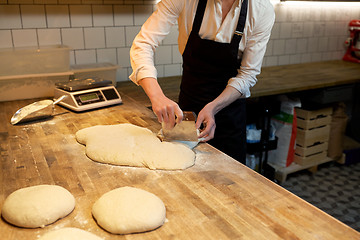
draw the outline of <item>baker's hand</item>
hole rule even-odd
[[[200,130],[199,139],[201,139],[201,142],[205,142],[210,140],[215,137],[214,136],[216,125],[215,120],[215,116],[214,107],[212,103],[209,103],[199,112],[196,124],[196,128]],[[203,125],[203,129],[200,129],[201,125]]]
[[[231,86],[227,86],[221,94],[211,102],[209,103],[200,111],[196,125],[199,130],[202,123],[205,127],[200,133],[199,138],[203,138],[203,141],[207,141],[213,138],[214,136],[216,126],[215,121],[215,115],[220,111],[242,96],[241,92]]]
[[[165,96],[160,86],[155,78],[144,78],[139,81],[139,86],[140,84],[148,96],[152,104],[152,108],[160,123],[164,124],[164,128],[171,129],[175,126],[175,123],[180,123],[183,118],[183,113],[178,104],[173,101]]]
[[[163,124],[166,129],[171,129],[177,124],[181,122],[183,118],[183,113],[177,103],[171,100],[165,96],[163,95],[164,96],[159,96],[155,98],[151,99],[153,112],[154,112],[157,117],[159,122]]]

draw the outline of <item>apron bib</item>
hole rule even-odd
[[[240,67],[241,59],[238,59],[238,49],[246,19],[247,9],[247,0],[243,1],[236,31],[230,43],[222,43],[200,38],[199,33],[207,2],[207,0],[199,0],[192,30],[183,54],[183,70],[182,79],[180,87],[179,104],[182,110],[193,111],[198,114],[203,107],[220,95],[227,85],[229,79],[237,75],[237,70]],[[238,99],[215,115],[216,126],[214,139],[208,141],[208,143],[239,161],[245,164],[246,148],[246,108],[245,99]]]

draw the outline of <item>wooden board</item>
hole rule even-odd
[[[35,239],[47,232],[64,227],[77,227],[93,233],[105,239],[250,239],[311,239],[315,237],[321,239],[360,239],[359,233],[313,206],[207,144],[200,144],[196,149],[196,165],[184,171],[156,171],[143,168],[123,167],[98,163],[91,160],[85,155],[85,147],[76,142],[74,134],[80,129],[100,124],[117,124],[127,122],[148,128],[155,132],[160,129],[160,125],[151,111],[123,94],[124,104],[82,113],[74,113],[59,106],[55,106],[55,116],[49,119],[15,126],[10,125],[10,119],[14,111],[35,100],[28,100],[0,103],[0,208],[8,195],[17,189],[39,184],[57,184],[69,190],[76,198],[76,209],[68,216],[44,228],[26,229],[13,226],[0,219],[1,239],[12,240],[23,240]],[[167,209],[167,222],[160,228],[146,233],[123,235],[114,235],[105,231],[97,225],[91,214],[92,205],[103,194],[113,189],[124,186],[138,187],[153,193],[162,199]]]
[[[327,126],[324,126],[308,130],[298,129],[300,128],[297,129],[296,140],[296,144],[300,145],[301,146],[306,147],[314,145],[315,143],[324,142],[328,142],[330,131],[330,125],[325,125]]]
[[[296,145],[295,151],[295,155],[296,154],[300,156],[308,156],[317,153],[325,151],[329,150],[328,149],[328,142],[323,142],[307,147],[303,147],[299,145]]]
[[[251,90],[251,98],[263,97],[302,91],[318,89],[343,85],[359,83],[360,81],[360,66],[358,63],[348,62],[340,60],[335,60],[333,61],[328,61],[300,64],[296,64],[281,66],[267,67],[263,67],[260,75],[257,76],[258,81],[255,86]],[[182,77],[180,76],[160,78],[158,80],[166,96],[176,101],[178,100],[180,82]],[[147,106],[152,106],[146,95],[140,87],[134,87],[135,83],[130,82],[121,82],[117,84],[119,91],[127,91],[128,96]]]
[[[322,151],[324,152],[320,152],[310,155],[306,156],[302,156],[295,154],[294,157],[294,162],[300,165],[308,165],[317,166],[319,162],[326,158],[327,155],[327,151]]]
[[[258,77],[258,83],[251,89],[252,97],[258,97],[283,94],[323,88],[349,84],[360,83],[360,67],[358,63],[348,62],[340,60],[335,60],[333,61],[328,61],[299,64],[294,64],[282,66],[266,67],[262,68],[262,72]]]
[[[297,119],[297,127],[303,129],[307,130],[326,125],[330,125],[331,123],[332,118],[331,116],[328,116],[324,117],[318,118],[311,120],[306,120],[298,118]]]
[[[314,110],[307,110],[295,107],[296,115],[296,116],[301,119],[308,120],[314,120],[328,116],[330,116],[332,113],[332,109],[331,107]]]
[[[315,163],[310,163],[302,165],[300,165],[294,162],[287,167],[280,167],[275,165],[271,165],[275,168],[275,178],[281,183],[285,182],[287,175],[306,169],[310,170],[311,168],[316,167],[321,164],[333,161],[335,160],[328,157],[326,157],[318,161],[314,164]]]

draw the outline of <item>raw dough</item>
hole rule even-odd
[[[63,228],[56,230],[52,231],[45,234],[37,240],[101,240],[103,239],[87,231],[76,228]]]
[[[101,227],[110,232],[116,234],[125,234],[149,231],[157,228],[163,225],[166,218],[166,209],[162,200],[155,195],[151,193],[141,189],[130,187],[121,187],[106,193],[97,200],[93,206],[92,213],[97,222]]]
[[[2,208],[2,215],[5,220],[10,223],[20,227],[32,228],[43,227],[56,221],[57,220],[66,216],[75,208],[75,200],[73,196],[69,191],[62,187],[54,185],[38,185],[35,186],[19,189],[10,194],[5,201]]]
[[[140,167],[144,166],[153,169],[163,169],[168,170],[185,169],[195,164],[195,154],[190,148],[183,144],[174,142],[162,142],[157,138],[155,134],[148,129],[134,125],[125,123],[116,125],[100,125],[87,128],[80,130],[76,133],[76,139],[81,143],[86,145],[86,153],[88,157],[95,161],[118,165]]]

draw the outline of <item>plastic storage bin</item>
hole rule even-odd
[[[70,76],[73,72],[64,72],[62,73],[56,73],[34,74],[28,74],[12,76],[4,76],[0,77],[0,101],[9,101],[16,100],[37,98],[50,97],[54,97],[54,90],[56,82],[64,81],[68,81]]]
[[[70,64],[69,51],[70,50],[67,46],[61,45],[52,45],[54,46],[38,47],[16,48],[0,48],[0,76],[8,76],[30,74],[51,73],[64,72],[69,71]]]
[[[54,46],[38,47],[14,48],[6,48],[0,49],[0,101],[6,101],[48,97],[54,97],[54,92],[55,82],[63,81],[67,81],[72,72],[69,72],[70,66],[70,59],[69,54],[70,50],[67,46],[61,45],[52,45]]]
[[[105,80],[110,80],[115,87],[116,83],[116,76],[117,70],[119,66],[109,63],[96,63],[92,64],[71,65],[71,71],[73,72],[74,76],[75,79],[94,78],[101,78]]]

